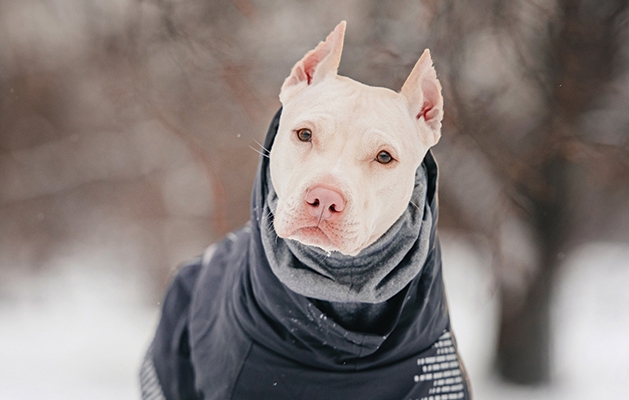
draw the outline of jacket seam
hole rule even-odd
[[[250,340],[248,348],[244,356],[238,369],[238,373],[236,375],[231,388],[229,391],[229,395],[228,399],[233,399],[234,393],[241,375],[242,375],[246,361],[249,357],[253,347],[253,341]]]

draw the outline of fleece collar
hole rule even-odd
[[[278,199],[267,170],[267,195],[262,206],[264,210],[261,227],[262,243],[271,268],[280,281],[293,291],[307,297],[320,300],[338,302],[368,303],[372,304],[385,302],[399,292],[418,274],[426,259],[432,225],[432,215],[430,207],[426,206],[427,180],[425,165],[420,165],[416,172],[414,189],[407,209],[382,237],[355,256],[348,256],[336,251],[330,252],[292,240],[286,240],[278,237],[273,227],[273,221]]]

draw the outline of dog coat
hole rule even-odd
[[[267,199],[269,194],[268,157],[261,158],[252,196],[251,220],[243,229],[233,233],[179,270],[165,297],[160,322],[141,369],[140,376],[143,399],[290,400],[347,400],[351,399],[396,400],[420,399],[425,400],[470,399],[467,377],[459,358],[450,323],[442,276],[440,247],[436,232],[437,208],[437,166],[429,151],[422,164],[426,180],[424,205],[432,217],[424,225],[424,254],[420,257],[414,256],[419,246],[404,246],[400,264],[415,271],[397,292],[381,303],[347,303],[348,307],[376,315],[368,319],[370,329],[361,329],[349,319],[344,303],[301,294],[282,282],[271,266],[263,242],[264,229],[269,229]],[[264,143],[266,150],[271,148],[279,122],[279,111],[272,121]]]

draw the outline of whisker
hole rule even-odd
[[[269,155],[262,152],[249,145],[250,150],[251,149],[262,156],[267,158],[271,158],[270,157]]]
[[[270,153],[270,150],[266,148],[265,147],[264,145],[259,142],[255,139],[253,139],[254,142],[260,146],[260,148],[268,154]]]
[[[264,227],[270,230],[270,229],[274,227],[273,222],[274,221],[266,220],[264,224]]]
[[[272,214],[269,210],[268,212],[264,213],[262,217],[262,227],[270,230],[273,229],[273,221]]]

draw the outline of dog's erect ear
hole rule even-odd
[[[406,98],[410,111],[419,124],[423,122],[427,125],[430,135],[427,139],[427,144],[431,146],[435,145],[439,140],[441,133],[441,123],[443,116],[443,98],[441,92],[441,86],[437,78],[436,72],[432,64],[432,60],[428,49],[426,49],[417,62],[401,89],[400,93]]]
[[[341,56],[346,25],[346,21],[341,21],[336,27],[328,36],[324,42],[320,42],[315,49],[310,51],[298,62],[293,67],[290,75],[285,79],[280,92],[280,101],[284,104],[293,96],[298,92],[309,85],[315,84],[327,77],[336,75],[339,65]]]

